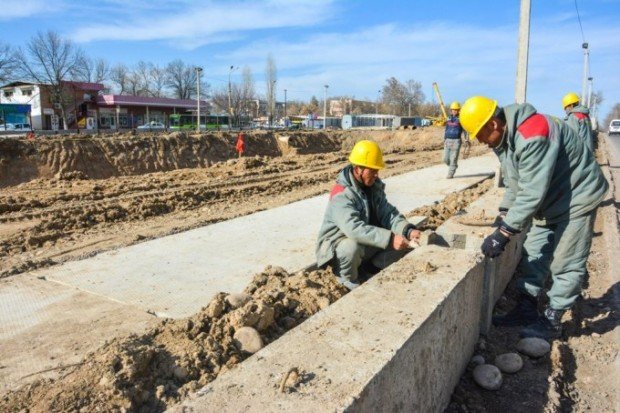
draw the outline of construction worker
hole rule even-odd
[[[452,179],[457,168],[459,153],[461,146],[461,141],[463,133],[463,129],[459,120],[460,103],[456,101],[451,103],[450,108],[451,114],[447,120],[444,137],[444,162],[449,168],[447,178]]]
[[[594,136],[592,127],[592,123],[589,114],[589,110],[587,107],[580,105],[580,100],[577,94],[570,92],[563,97],[562,102],[566,116],[565,120],[571,128],[578,132],[579,137],[583,139],[590,151],[593,151],[593,140]]]
[[[500,161],[506,184],[505,194],[500,204],[499,227],[483,241],[482,250],[485,255],[492,258],[499,256],[514,235],[527,229],[532,222],[523,247],[523,253],[518,270],[520,277],[517,283],[521,295],[517,306],[505,315],[493,317],[496,326],[526,326],[521,332],[522,337],[559,338],[562,331],[561,318],[565,311],[571,308],[580,294],[591,244],[596,210],[608,190],[608,185],[596,160],[576,132],[564,122],[546,115],[538,114],[531,104],[512,104],[501,108],[494,100],[480,96],[474,96],[466,101],[462,108],[460,119],[464,128],[471,136],[493,148]],[[549,304],[541,315],[537,310],[538,298],[550,273],[553,282],[548,294]]]
[[[397,209],[387,201],[384,189],[385,185],[378,177],[379,170],[384,168],[381,150],[376,142],[363,140],[356,143],[349,156],[350,165],[341,170],[331,191],[323,222],[319,232],[316,250],[317,263],[319,267],[331,266],[339,281],[349,289],[354,289],[370,275],[389,265],[389,255],[397,251],[403,251],[410,247],[408,242],[419,239],[420,233]],[[360,268],[363,264],[364,269],[368,274],[360,274]]]
[[[243,132],[239,132],[236,144],[236,150],[238,153],[238,158],[242,157],[244,152],[245,152],[245,136]]]

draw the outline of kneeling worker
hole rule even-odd
[[[363,140],[356,143],[349,157],[350,165],[346,166],[338,175],[335,186],[331,190],[329,201],[319,233],[316,252],[318,267],[331,265],[340,282],[351,290],[365,280],[359,273],[360,266],[365,263],[371,267],[380,268],[384,267],[386,251],[403,250],[409,248],[409,241],[420,238],[420,232],[392,205],[387,201],[384,189],[385,185],[378,177],[378,172],[385,166],[382,157],[382,153],[377,143],[367,140]]]

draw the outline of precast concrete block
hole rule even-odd
[[[450,218],[436,230],[438,240],[434,243],[455,248],[476,251],[480,251],[483,240],[496,229],[496,220],[499,204],[503,196],[504,189],[494,188],[488,192],[470,205],[464,210]],[[512,237],[504,252],[500,257],[493,259],[479,257],[484,263],[484,278],[481,317],[481,333],[486,336],[491,324],[493,308],[511,279],[520,260],[522,246],[526,231]]]
[[[223,374],[172,411],[186,409],[194,412],[237,411],[350,411],[360,412],[393,411],[441,412],[448,405],[452,391],[468,363],[478,338],[483,277],[483,266],[472,251],[447,249],[436,246],[423,246],[414,251],[338,301],[256,353],[234,369]],[[294,368],[302,379],[294,391],[281,391],[280,382]]]

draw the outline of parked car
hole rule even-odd
[[[166,128],[164,124],[160,122],[154,121],[152,121],[148,123],[137,127],[138,130],[165,130]]]
[[[611,120],[608,130],[608,133],[610,136],[616,134],[620,134],[620,119],[615,119]]]

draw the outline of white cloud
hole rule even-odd
[[[393,76],[402,81],[413,79],[422,82],[427,99],[433,100],[432,81],[438,81],[445,101],[463,100],[474,94],[483,94],[495,97],[506,105],[514,100],[516,64],[517,26],[482,28],[434,23],[414,26],[381,25],[355,32],[313,34],[298,42],[275,37],[254,41],[230,52],[216,55],[216,67],[224,67],[231,62],[242,65],[248,64],[255,73],[257,89],[263,89],[263,72],[267,55],[272,52],[279,71],[278,90],[287,88],[291,99],[307,98],[311,95],[322,96],[324,84],[330,84],[329,95],[354,95],[374,100],[387,78]],[[559,100],[569,90],[581,91],[581,78],[583,59],[579,37],[567,42],[568,27],[544,26],[532,31],[530,46],[528,89],[528,100],[539,106],[539,110],[554,114],[560,114]],[[619,80],[615,74],[620,63],[617,52],[620,48],[620,29],[612,26],[590,30],[591,47],[597,50],[591,60],[591,71],[595,79],[595,90],[617,88]],[[620,99],[618,95],[609,95],[609,99]]]
[[[234,2],[222,3],[209,2],[199,5],[195,2],[189,2],[179,7],[169,7],[164,11],[163,5],[154,12],[148,8],[155,6],[133,1],[132,6],[136,9],[141,9],[143,13],[132,13],[135,17],[130,20],[120,20],[107,24],[97,24],[77,29],[71,36],[77,42],[87,42],[101,40],[128,40],[139,41],[156,40],[181,42],[186,49],[190,44],[194,47],[214,42],[227,41],[231,38],[239,38],[243,32],[246,36],[250,32],[256,30],[311,26],[330,18],[333,0],[298,0],[294,1],[272,0],[262,2],[239,0]]]
[[[56,11],[58,10],[58,6],[62,7],[62,5],[52,5],[49,1],[39,0],[2,0],[2,9],[0,12],[0,20],[8,20],[20,18],[24,18]]]

